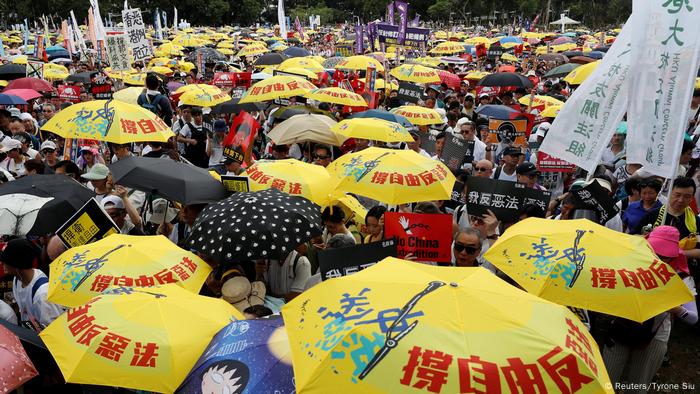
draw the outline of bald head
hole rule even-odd
[[[47,254],[50,260],[53,261],[65,251],[67,250],[65,246],[58,236],[53,236],[49,241],[47,245]]]
[[[493,172],[494,165],[491,161],[483,159],[476,162],[474,168],[473,175],[478,176],[476,177],[490,178]]]

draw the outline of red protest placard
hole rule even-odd
[[[452,215],[440,214],[423,214],[392,212],[386,212],[384,216],[385,228],[384,235],[386,239],[397,237],[397,257],[402,258],[407,254],[411,253],[416,256],[418,261],[451,262],[452,224]]]
[[[555,157],[549,155],[541,151],[537,151],[537,167],[540,172],[561,172],[570,173],[576,171],[576,165],[572,164],[568,162]]]
[[[57,90],[57,94],[58,98],[76,103],[80,101],[80,91],[81,91],[80,87],[69,85],[59,85]]]

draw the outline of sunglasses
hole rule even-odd
[[[322,160],[328,159],[331,157],[329,156],[313,155],[314,160],[315,159]]]
[[[486,172],[490,171],[490,169],[481,167],[476,167],[473,169],[477,172]]]
[[[43,154],[47,154],[54,153],[55,151],[55,149],[45,149],[41,151]]]
[[[461,253],[462,251],[466,251],[467,254],[472,255],[479,251],[479,248],[472,246],[466,245],[459,243],[455,242],[454,245],[454,249],[457,253]]]
[[[43,113],[48,113],[53,112],[53,110],[42,110]]]

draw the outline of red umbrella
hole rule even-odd
[[[2,93],[17,96],[27,101],[41,97],[42,97],[42,94],[32,89],[6,89]]]
[[[460,77],[453,73],[443,70],[437,70],[441,83],[445,83],[449,88],[454,89],[459,89],[461,81]]]
[[[53,92],[54,90],[53,86],[49,82],[36,78],[31,77],[27,78],[26,77],[13,80],[6,86],[5,90],[18,89],[31,89],[42,93]]]
[[[8,392],[12,391],[34,377],[38,375],[37,371],[25,351],[18,337],[4,326],[0,325],[0,392]]]

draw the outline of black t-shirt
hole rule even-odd
[[[675,216],[668,213],[667,214],[663,224],[675,227],[680,232],[680,240],[691,234],[685,223],[685,213],[680,216]],[[649,224],[654,225],[660,213],[660,208],[657,208],[648,212],[639,223],[638,226],[632,229],[631,234],[641,234],[643,227]],[[697,230],[697,216],[693,215],[693,220],[695,220],[696,228]]]
[[[207,133],[203,125],[199,128],[191,123],[189,123],[185,126],[188,127],[191,134],[191,138],[197,141],[197,145],[187,144],[185,148],[185,158],[193,164],[202,168],[208,168],[209,158],[206,153],[206,149]]]

